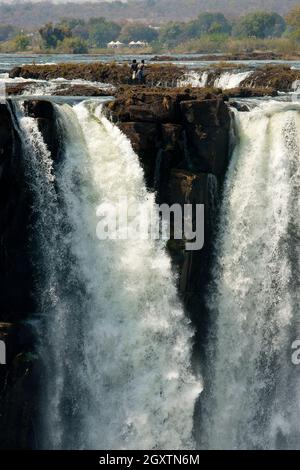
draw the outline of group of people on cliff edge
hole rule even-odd
[[[131,74],[132,83],[143,84],[145,83],[145,61],[143,60],[142,59],[140,63],[137,63],[137,61],[135,58],[132,62],[131,67]]]

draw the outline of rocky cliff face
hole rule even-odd
[[[130,139],[144,169],[148,187],[157,191],[158,202],[177,203],[205,204],[205,242],[202,251],[186,252],[182,241],[170,240],[169,247],[174,263],[180,274],[179,288],[189,314],[197,326],[200,340],[205,333],[206,320],[203,296],[209,277],[209,267],[211,256],[211,246],[216,216],[217,202],[228,161],[230,115],[223,96],[210,93],[206,91],[176,90],[139,90],[133,87],[119,90],[116,101],[107,105],[107,113]],[[29,321],[37,309],[32,292],[35,284],[33,220],[31,192],[27,185],[23,161],[22,143],[13,125],[12,115],[7,104],[0,106],[0,279],[1,286],[0,299],[0,339],[5,340],[7,347],[7,365],[0,365],[0,448],[39,448],[39,392],[43,377],[43,371],[35,349],[35,333]],[[52,104],[46,101],[29,101],[24,103],[27,114],[38,120],[38,124],[54,160],[59,156],[59,140]]]
[[[211,173],[221,177],[225,172],[228,161],[228,141],[230,120],[228,108],[224,101],[223,95],[211,93],[205,89],[170,89],[162,91],[158,89],[141,89],[129,87],[119,91],[115,101],[110,102],[107,106],[109,116],[131,140],[134,149],[139,156],[144,170],[147,183],[150,188],[159,189],[160,199],[165,199],[162,195],[166,190],[169,173],[172,168],[178,168],[198,172]]]
[[[33,282],[33,272],[30,260],[31,256],[30,236],[31,212],[30,208],[32,203],[24,175],[24,167],[22,158],[21,143],[18,135],[14,129],[11,114],[7,105],[1,104],[0,109],[0,215],[0,339],[6,342],[7,365],[0,365],[0,447],[5,448],[19,447],[23,448],[30,447],[30,442],[33,436],[33,430],[30,424],[34,414],[34,406],[31,396],[35,389],[35,381],[31,379],[34,374],[29,351],[32,350],[32,339],[26,321],[30,316],[34,308],[31,296],[31,289]]]
[[[199,345],[205,334],[205,330],[208,322],[205,310],[204,294],[209,278],[213,236],[217,216],[218,200],[221,192],[223,179],[229,162],[229,146],[230,112],[222,94],[216,95],[206,90],[168,90],[160,91],[156,89],[142,91],[132,88],[122,90],[114,102],[107,104],[107,112],[110,117],[130,139],[134,149],[139,156],[145,172],[145,176],[148,187],[157,191],[157,198],[159,203],[197,204],[205,204],[204,247],[198,251],[185,251],[183,243],[176,240],[170,240],[169,248],[174,264],[180,275],[179,288],[188,313],[197,326]]]
[[[30,197],[25,183],[23,162],[21,156],[21,145],[19,137],[14,130],[10,112],[7,106],[3,104],[0,107],[1,118],[0,125],[0,209],[1,216],[0,235],[0,277],[1,289],[0,293],[1,317],[2,322],[10,319],[19,320],[24,318],[24,312],[31,311],[30,287],[32,280],[32,275],[28,259],[29,259],[28,236]]]

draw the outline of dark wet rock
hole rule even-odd
[[[31,210],[31,198],[24,178],[24,163],[21,157],[22,153],[21,144],[18,135],[14,129],[10,113],[7,106],[3,104],[0,107],[0,227],[0,310],[1,314],[0,321],[13,321],[28,317],[33,307],[30,291],[32,283],[32,271],[29,260],[30,250],[28,246],[28,228],[30,224]]]
[[[24,102],[25,112],[31,117],[37,119],[39,129],[43,136],[45,142],[47,146],[51,153],[52,157],[55,162],[58,160],[59,154],[59,131],[57,123],[55,110],[53,105],[50,101],[44,100],[31,100]]]
[[[192,204],[194,212],[196,204],[204,204],[204,220],[202,220],[204,233],[204,245],[200,250],[188,251],[185,248],[185,244],[180,240],[170,240],[168,244],[170,253],[179,273],[179,290],[184,301],[186,309],[197,328],[197,336],[202,341],[205,336],[205,330],[208,323],[204,295],[210,280],[210,272],[212,260],[212,249],[216,224],[221,185],[217,177],[210,173],[195,173],[184,170],[174,169],[171,172],[168,184],[168,195],[167,202],[170,204],[179,203],[183,209],[184,204]],[[198,346],[202,344],[203,340]]]
[[[59,96],[111,96],[115,93],[113,89],[103,89],[95,86],[87,85],[65,85],[58,88],[52,92],[52,95]]]
[[[37,118],[54,119],[55,115],[55,112],[53,106],[51,102],[46,100],[30,100],[24,102],[25,109],[28,115],[28,116]]]
[[[165,90],[128,88],[118,92],[115,100],[106,105],[107,113],[113,121],[117,123],[124,133],[129,137],[145,171],[145,175],[148,186],[154,188],[160,188],[159,194],[165,191],[169,171],[176,166],[193,171],[210,172],[220,176],[224,174],[228,160],[228,140],[230,120],[228,108],[221,94],[214,94],[211,90],[201,89],[169,89]],[[159,180],[154,176],[159,173]]]
[[[160,135],[157,124],[153,122],[121,122],[119,125],[120,129],[124,132],[131,142],[134,150],[139,156],[147,181],[149,185],[153,182],[154,176],[156,155],[161,145]]]
[[[227,108],[222,99],[206,99],[204,100],[193,100],[185,101],[181,102],[181,110],[183,119],[186,123],[191,124],[195,124],[200,125],[204,127],[210,127],[208,126],[217,127],[222,126],[228,122],[228,115]]]
[[[43,136],[43,139],[51,153],[53,159],[56,163],[59,155],[58,149],[59,145],[58,137],[59,139],[57,124],[55,120],[43,118],[37,118],[38,125],[39,129]]]
[[[14,68],[9,71],[9,77],[12,78],[20,77],[22,72],[22,67],[20,66],[15,66],[17,67],[12,67]]]
[[[231,103],[230,101],[230,106],[236,109],[241,112],[249,112],[250,110],[249,106],[246,105],[246,104],[236,101],[232,101]]]
[[[258,86],[254,88],[248,87],[241,87],[241,86],[236,88],[225,90],[224,93],[228,98],[251,98],[269,96],[278,96],[278,93],[276,89],[272,87],[260,87]]]
[[[6,86],[6,91],[7,95],[21,95],[25,93],[25,92],[29,92],[32,87],[35,83],[36,82],[19,82],[15,83],[7,83]]]
[[[38,401],[41,377],[41,366],[37,355],[32,349],[34,335],[31,329],[28,325],[21,323],[0,323],[0,340],[5,341],[7,354],[6,365],[0,365],[0,449],[28,449],[37,448],[39,443],[39,434],[37,429],[39,401]]]
[[[241,82],[240,87],[243,88],[266,88],[275,90],[285,92],[291,91],[293,82],[300,79],[300,71],[291,69],[288,65],[267,65],[266,66],[259,68],[253,72],[250,76]]]
[[[218,175],[224,174],[228,163],[228,156],[229,134],[230,118],[228,108],[222,99],[215,99],[188,101],[181,103],[181,109],[186,132],[187,150],[189,155],[190,167],[193,171],[209,172]]]
[[[180,104],[181,100],[190,98],[190,93],[182,90],[170,90],[150,89],[145,87],[140,89],[130,87],[126,89],[120,89],[116,96],[116,100],[108,104],[108,108],[111,116],[114,122],[123,121],[158,122],[180,122]]]
[[[11,70],[9,74],[10,78],[14,78],[18,77],[48,80],[56,78],[63,78],[71,80],[75,78],[118,85],[131,83],[131,73],[129,64],[105,63],[96,62],[96,63],[81,64],[73,63],[42,65],[25,65],[16,67]],[[147,84],[153,85],[160,84],[165,86],[175,84],[178,79],[182,77],[184,68],[169,64],[163,65],[146,65]]]

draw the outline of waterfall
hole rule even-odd
[[[298,103],[278,103],[274,102],[263,102],[250,112],[235,112],[235,126],[237,139],[226,181],[219,225],[219,233],[215,248],[216,259],[208,303],[214,325],[210,348],[210,377],[205,378],[209,385],[210,395],[206,397],[202,407],[204,411],[202,437],[204,447],[219,449],[261,449],[300,448],[299,416],[300,412],[299,390],[300,382],[299,366],[292,364],[292,343],[300,337],[299,313],[300,309],[299,271],[300,267],[299,235],[300,231],[300,107]]]
[[[37,333],[42,361],[45,367],[45,396],[41,397],[44,404],[40,413],[44,418],[42,434],[47,447],[59,448],[63,443],[68,446],[64,435],[65,431],[61,421],[62,408],[71,408],[62,404],[62,397],[66,401],[71,396],[66,393],[68,388],[64,376],[69,372],[71,364],[66,358],[70,351],[70,345],[67,339],[69,322],[73,312],[72,298],[76,302],[76,289],[77,279],[72,281],[73,276],[69,251],[69,240],[66,234],[66,223],[57,192],[57,183],[54,170],[54,163],[50,152],[45,144],[37,122],[34,118],[26,116],[22,102],[12,102],[12,118],[22,143],[26,179],[34,200],[31,232],[31,243],[34,251],[32,260],[35,272],[34,296],[36,300],[38,312],[33,319],[38,318]],[[67,442],[73,441],[71,435]],[[61,348],[56,347],[59,341]]]
[[[193,70],[186,73],[183,79],[179,80],[177,86],[182,87],[186,86],[199,87],[204,87],[207,85],[208,77],[209,76],[208,71],[198,72]]]
[[[192,435],[194,404],[201,390],[201,383],[192,374],[190,360],[193,332],[176,292],[176,285],[169,258],[161,241],[147,239],[141,240],[99,240],[96,235],[98,205],[104,201],[118,205],[120,197],[126,196],[132,209],[139,203],[144,210],[154,207],[154,195],[147,191],[138,159],[126,137],[102,115],[101,108],[96,101],[91,100],[72,107],[67,105],[55,107],[57,116],[61,146],[59,160],[54,164],[40,134],[36,121],[18,110],[18,126],[22,138],[31,188],[35,195],[35,236],[39,257],[36,294],[41,312],[40,349],[44,365],[45,394],[41,397],[43,421],[42,429],[43,447],[59,449],[188,449],[194,446]]]
[[[214,87],[224,89],[232,89],[238,87],[242,81],[249,77],[253,72],[251,71],[237,72],[231,71],[229,72],[224,72],[216,79],[214,83]]]
[[[211,77],[215,76],[217,72],[213,69],[210,71],[202,71],[198,72],[193,70],[186,73],[183,79],[179,80],[177,86],[205,87],[213,84],[214,87],[224,89],[232,89],[238,87],[242,81],[249,77],[254,71],[245,71],[241,72],[233,70],[221,72],[213,81],[211,84]]]

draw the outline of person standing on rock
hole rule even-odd
[[[138,65],[137,75],[137,79],[139,84],[144,84],[145,82],[145,62],[146,61],[142,60],[141,61]]]
[[[131,74],[132,82],[135,83],[137,78],[138,66],[136,59],[135,58],[132,62],[131,67]]]

